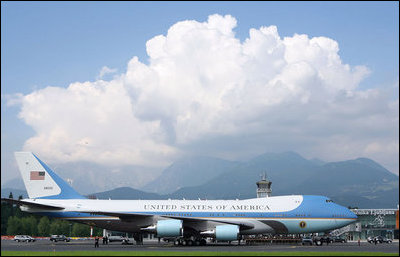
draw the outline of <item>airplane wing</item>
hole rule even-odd
[[[21,206],[25,206],[35,208],[49,210],[61,210],[65,209],[64,207],[52,205],[36,203],[23,201],[24,200],[16,200],[8,198],[1,198],[1,201],[7,202],[12,204],[16,204]]]
[[[216,219],[212,219],[187,217],[180,217],[168,215],[158,215],[165,218],[167,218],[176,219],[188,222],[194,223],[198,222],[198,223],[202,222],[211,221],[227,224],[238,225],[244,229],[249,229],[254,228],[254,224],[244,221],[235,221],[231,220],[229,221]],[[135,213],[130,213],[110,212],[88,211],[83,211],[83,212],[92,214],[97,215],[102,215],[109,216],[118,217],[122,220],[128,221],[131,220],[150,217],[154,216],[156,216],[151,214]]]

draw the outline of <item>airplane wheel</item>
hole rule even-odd
[[[199,240],[195,240],[194,243],[195,246],[199,246],[200,245],[200,241]]]
[[[178,240],[174,240],[174,245],[176,246],[180,245],[180,241]]]
[[[187,240],[187,245],[189,246],[193,246],[193,242],[194,244],[193,240],[189,240],[191,239]]]
[[[181,246],[186,246],[187,245],[187,241],[186,240],[182,240],[181,244],[183,245]]]
[[[207,242],[205,239],[201,239],[200,241],[200,245],[203,246],[204,246],[208,243]]]

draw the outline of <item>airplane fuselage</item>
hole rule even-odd
[[[289,196],[280,196],[242,200],[121,200],[57,199],[25,199],[28,201],[56,206],[61,206],[66,209],[42,212],[44,211],[29,207],[24,210],[30,212],[68,220],[77,221],[107,229],[131,232],[139,232],[144,228],[164,219],[180,219],[185,221],[185,225],[199,231],[212,229],[217,224],[236,224],[246,227],[240,234],[285,233],[307,233],[325,231],[344,226],[356,220],[356,215],[352,215],[348,209],[334,203],[326,197],[320,196],[312,196],[293,195]],[[114,212],[119,215],[113,216]],[[136,215],[133,219],[131,215]]]

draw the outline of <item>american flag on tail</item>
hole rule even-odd
[[[45,178],[45,172],[43,171],[31,171],[30,174],[30,180],[44,180]]]

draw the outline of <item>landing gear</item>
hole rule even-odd
[[[174,240],[174,246],[179,246],[177,245],[186,246],[205,246],[206,244],[206,239],[202,238],[196,239],[186,239],[181,238]]]
[[[143,245],[143,234],[141,233],[137,233],[139,234],[134,234],[133,236],[136,243],[136,245]]]
[[[201,246],[205,246],[207,243],[206,238],[205,240],[204,238],[200,240],[200,244]]]
[[[320,240],[318,240],[315,242],[317,246],[322,246],[322,241]]]

